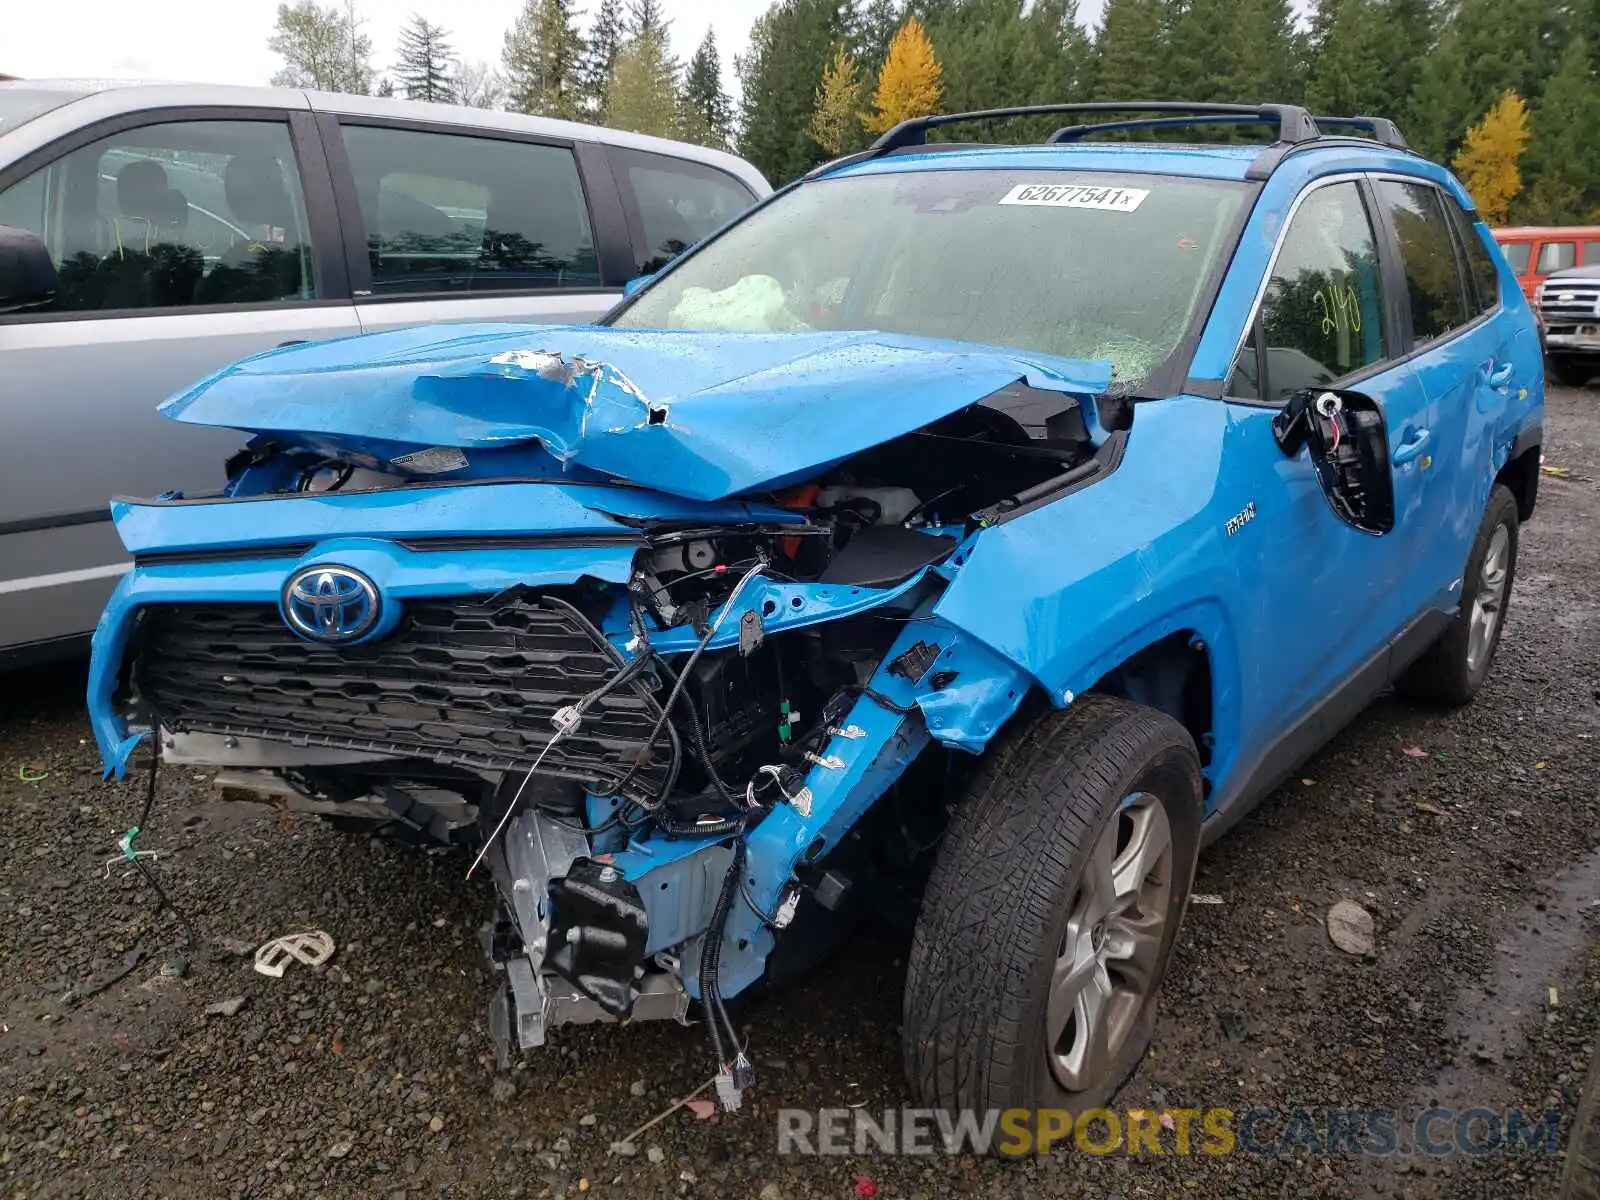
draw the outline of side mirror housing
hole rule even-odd
[[[55,296],[58,289],[58,277],[47,248],[42,239],[29,230],[0,225],[0,313],[16,311],[49,303]]]
[[[646,286],[656,277],[653,273],[635,277],[627,281],[623,287],[622,294],[624,299],[629,298]]]
[[[1285,455],[1293,459],[1306,447],[1325,497],[1337,518],[1363,532],[1380,536],[1394,527],[1394,488],[1386,425],[1380,405],[1360,392],[1313,388],[1290,393],[1272,423],[1274,436]]]

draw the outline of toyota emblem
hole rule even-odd
[[[314,641],[337,644],[356,641],[370,632],[379,622],[381,603],[376,586],[364,574],[343,566],[317,565],[296,571],[286,583],[282,595],[282,606],[286,623],[298,634]]]

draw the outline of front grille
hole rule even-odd
[[[1544,284],[1540,290],[1538,300],[1539,309],[1547,324],[1554,320],[1595,319],[1600,313],[1600,281],[1558,282]]]
[[[600,686],[618,668],[607,651],[572,614],[528,596],[491,603],[476,598],[408,603],[396,632],[374,643],[351,647],[314,646],[291,633],[273,604],[154,605],[144,611],[134,639],[133,677],[140,694],[168,729],[268,738],[304,746],[328,746],[493,771],[527,770],[553,734],[552,714]],[[578,730],[549,750],[540,772],[590,783],[616,782],[636,760],[661,709],[652,696],[639,685],[621,687],[590,708]],[[670,753],[664,736],[623,794],[639,797],[657,793]]]

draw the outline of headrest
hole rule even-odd
[[[171,215],[170,193],[164,168],[154,160],[140,159],[130,162],[121,168],[116,177],[117,202],[122,215],[156,221],[166,221]]]
[[[232,156],[224,172],[225,195],[233,215],[244,224],[288,230],[296,226],[294,209],[278,161],[270,156],[245,153]]]

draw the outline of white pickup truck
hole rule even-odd
[[[1569,386],[1581,386],[1600,373],[1600,265],[1586,265],[1552,273],[1538,288],[1535,301],[1543,332],[1548,373],[1552,382]]]

